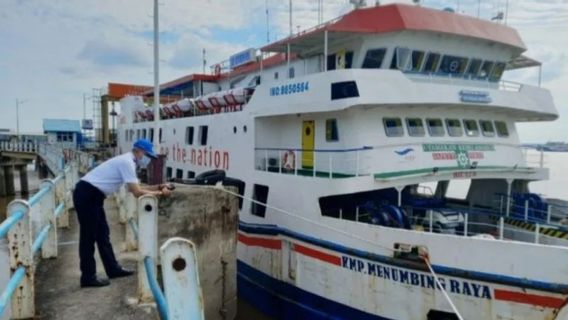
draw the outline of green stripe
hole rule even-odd
[[[513,167],[501,166],[479,166],[474,169],[466,169],[456,166],[450,166],[446,167],[434,167],[418,169],[402,171],[398,171],[381,173],[374,174],[374,179],[386,179],[391,178],[418,175],[429,174],[434,173],[434,169],[437,168],[437,172],[450,172],[454,171],[465,172],[476,172],[486,170],[493,170],[497,169],[508,170],[514,170]],[[528,171],[532,168],[523,167],[519,167],[514,171]]]

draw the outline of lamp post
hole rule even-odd
[[[16,99],[16,130],[17,140],[19,143],[20,139],[19,121],[19,109],[20,105],[27,101],[25,100]]]

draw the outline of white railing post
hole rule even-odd
[[[539,164],[541,169],[542,168],[544,167],[544,151],[541,147],[540,154],[540,162]]]
[[[149,302],[153,301],[153,297],[152,293],[145,269],[144,261],[145,257],[150,257],[154,263],[153,267],[154,274],[156,274],[156,267],[155,262],[157,261],[158,253],[158,222],[157,218],[158,204],[158,199],[154,196],[146,195],[138,198],[138,230],[143,236],[138,238],[140,256],[138,262],[138,297],[140,302]]]
[[[268,171],[269,162],[268,159],[268,150],[265,149],[265,155],[264,159],[265,165],[264,171]]]
[[[547,224],[550,224],[551,222],[552,206],[553,205],[548,204],[547,209]]]
[[[168,309],[168,314],[171,319],[189,320],[200,320],[204,319],[204,306],[198,271],[198,264],[196,252],[196,247],[191,241],[180,238],[172,238],[164,243],[160,250],[162,270],[165,293]]]
[[[499,202],[500,200],[499,205],[499,212],[502,216],[503,212],[504,196],[502,195],[500,195]]]
[[[528,217],[529,205],[529,200],[527,200],[529,199],[525,200],[524,213],[524,220],[527,221],[528,221]]]
[[[504,217],[501,216],[499,220],[499,239],[502,240],[503,240],[504,236]]]
[[[56,204],[64,203],[64,208],[62,212],[57,219],[57,223],[58,227],[65,227],[65,228],[69,227],[69,206],[66,193],[67,193],[65,179],[65,172],[61,170],[60,176],[61,174],[62,178],[58,180],[55,184]]]
[[[360,152],[358,149],[356,152],[356,171],[355,176],[358,177],[360,172],[359,173],[360,169],[359,167],[360,159]]]
[[[429,232],[433,232],[433,210],[429,210]]]
[[[281,173],[282,173],[282,151],[280,150],[278,150],[278,172]]]
[[[52,180],[43,180],[40,185],[40,188],[49,188],[49,192],[44,196],[41,202],[41,223],[42,227],[51,224],[51,227],[49,231],[46,239],[42,245],[42,257],[44,259],[57,257],[58,253],[57,227],[55,213],[55,185]]]
[[[30,208],[29,203],[23,200],[14,200],[8,206],[8,216],[16,214],[21,211],[24,212],[23,217],[12,227],[8,233],[8,245],[10,256],[10,265],[12,276],[15,270],[20,267],[25,267],[25,274],[17,289],[14,293],[11,300],[11,319],[30,319],[35,317],[34,277],[34,273],[32,246],[32,236]]]
[[[317,175],[316,160],[316,156],[317,152],[315,150],[311,151],[313,152],[313,177],[316,177]]]
[[[468,217],[469,217],[468,213],[465,213],[464,218],[464,236],[467,237],[468,235]]]
[[[119,190],[115,197],[119,212],[119,221],[122,225],[123,224],[127,223],[127,218],[126,197],[126,187],[122,186]]]
[[[333,177],[333,163],[332,154],[330,151],[329,156],[329,178],[332,179]]]
[[[535,243],[537,244],[539,243],[540,231],[540,224],[538,223],[536,223],[535,228]]]
[[[295,149],[293,152],[294,152],[294,175],[296,176],[298,172],[298,164],[299,160],[298,162],[299,156],[298,158],[298,153]]]
[[[136,239],[136,235],[133,229],[132,225],[137,226],[138,221],[137,216],[137,200],[131,192],[127,192],[126,198],[127,204],[126,202],[127,213],[126,211],[127,217],[127,222],[125,226],[126,230],[125,235],[125,251],[135,251],[138,247],[138,243]]]

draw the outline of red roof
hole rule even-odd
[[[152,87],[148,86],[117,83],[108,83],[108,94],[111,98],[119,100],[128,95],[139,95],[152,88]]]
[[[263,51],[272,51],[284,44],[303,38],[316,33],[322,33],[326,30],[330,32],[375,33],[385,33],[409,30],[437,32],[481,39],[505,44],[525,50],[525,45],[516,30],[500,24],[460,14],[416,6],[400,4],[389,5],[366,8],[355,10],[331,22],[283,40],[273,43],[262,48]]]

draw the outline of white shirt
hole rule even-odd
[[[134,183],[138,183],[138,179],[136,175],[136,165],[134,156],[131,151],[122,155],[114,157],[102,163],[86,174],[81,180],[86,181],[103,192],[107,196],[118,191],[123,184]]]

